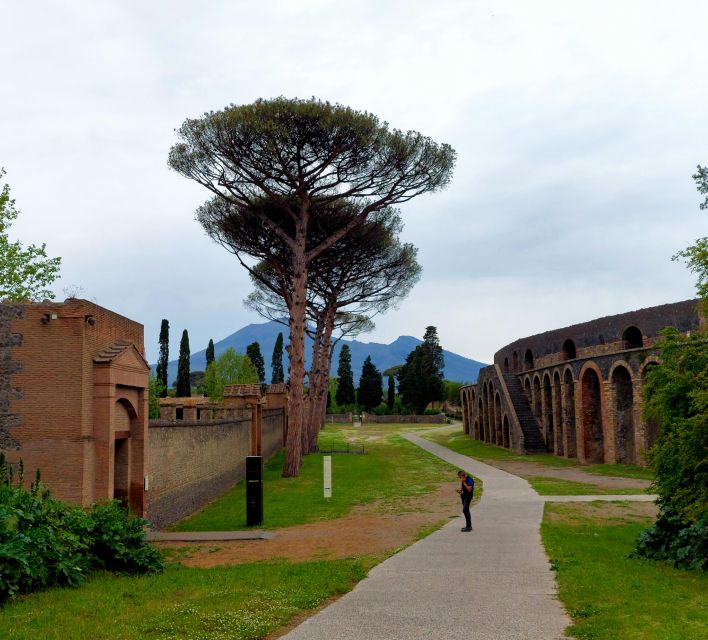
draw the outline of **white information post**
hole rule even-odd
[[[331,456],[323,456],[323,474],[324,494],[324,498],[332,498],[332,473]]]

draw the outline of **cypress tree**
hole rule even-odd
[[[271,382],[275,384],[284,382],[283,355],[283,335],[281,331],[277,337],[272,356],[271,365],[272,377]]]
[[[367,356],[363,365],[358,393],[358,400],[360,405],[366,410],[370,410],[380,405],[383,397],[382,378],[381,374],[371,360],[371,356]]]
[[[159,354],[156,369],[156,376],[160,389],[160,397],[167,397],[167,373],[169,353],[169,323],[167,319],[162,319],[159,337]]]
[[[415,409],[417,413],[423,413],[427,405],[432,401],[443,399],[443,369],[444,365],[443,350],[439,343],[435,326],[426,327],[423,343],[418,346],[407,356],[406,361],[398,375],[399,381],[399,393],[404,403],[410,407]]]
[[[265,363],[261,352],[259,343],[256,341],[247,346],[246,354],[251,360],[258,374],[260,383],[265,381]]]
[[[387,405],[390,412],[393,410],[395,399],[395,382],[393,376],[389,376],[388,379],[387,401]]]
[[[191,397],[190,372],[190,366],[189,362],[190,354],[189,338],[186,328],[183,332],[180,344],[180,350],[178,362],[178,369],[176,387],[176,397]]]
[[[213,339],[210,339],[207,347],[205,355],[206,359],[206,363],[205,372],[209,366],[215,359],[214,346]]]
[[[343,406],[355,403],[355,396],[353,379],[353,375],[351,367],[351,353],[348,345],[343,345],[340,352],[337,372],[338,374],[339,382],[335,398],[338,405]]]

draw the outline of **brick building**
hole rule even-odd
[[[658,362],[660,353],[654,348],[662,328],[672,326],[685,333],[705,328],[705,319],[700,316],[697,300],[689,300],[608,317],[523,338],[503,347],[494,355],[494,364],[481,370],[476,384],[461,389],[464,429],[472,438],[506,447],[520,453],[549,452],[590,463],[616,463],[643,464],[645,451],[655,442],[658,427],[643,420],[641,409],[641,386],[647,370]]]
[[[148,366],[144,356],[144,342],[142,325],[85,300],[69,299],[62,303],[0,304],[0,447],[12,464],[23,459],[28,479],[40,468],[43,479],[55,497],[86,505],[101,499],[118,498],[125,502],[135,514],[146,515],[144,484],[147,466]]]

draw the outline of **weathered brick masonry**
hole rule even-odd
[[[647,370],[658,361],[660,355],[654,346],[659,339],[659,331],[666,326],[673,326],[683,333],[705,328],[705,319],[701,317],[696,299],[603,318],[521,339],[502,348],[495,354],[494,364],[481,370],[476,384],[465,387],[461,391],[464,430],[473,438],[497,444],[519,452],[548,451],[590,463],[600,462],[644,464],[644,451],[656,440],[657,426],[643,420],[641,410],[641,386]]]
[[[12,361],[12,349],[20,344],[22,340],[22,335],[13,331],[13,322],[23,317],[23,309],[22,305],[2,304],[0,308],[0,450],[15,450],[19,448],[19,442],[10,435],[11,428],[17,426],[20,417],[11,411],[10,406],[12,401],[20,397],[21,392],[12,385],[12,375],[20,370],[20,364]]]

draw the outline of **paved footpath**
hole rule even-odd
[[[571,622],[556,596],[555,580],[541,542],[539,527],[542,519],[544,501],[525,480],[413,435],[404,434],[408,440],[481,479],[484,484],[483,498],[472,510],[473,532],[459,532],[464,523],[460,515],[438,531],[378,565],[351,591],[283,637],[288,640],[428,640],[463,638],[477,640],[554,640],[564,638],[563,631]],[[459,506],[459,497],[452,493],[450,505]]]

